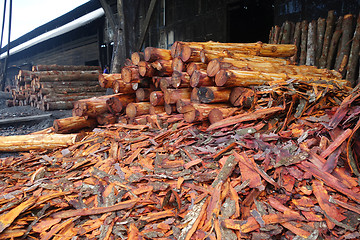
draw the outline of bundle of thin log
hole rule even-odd
[[[312,65],[321,68],[334,69],[340,72],[350,82],[353,87],[359,83],[359,52],[360,30],[360,15],[356,21],[356,16],[351,14],[336,17],[334,10],[329,10],[327,19],[321,18],[309,22],[306,20],[295,23],[286,20],[281,26],[276,26],[272,27],[269,37],[269,43],[274,44],[294,44],[298,49],[298,53],[291,59],[302,65]]]
[[[171,50],[149,47],[142,52],[132,53],[132,64],[122,68],[121,73],[115,74],[99,74],[99,86],[114,89],[115,95],[95,97],[78,101],[73,110],[74,117],[100,118],[104,121],[104,114],[111,119],[115,119],[125,113],[130,122],[146,123],[149,115],[156,115],[180,113],[186,122],[192,122],[208,120],[212,123],[242,111],[272,105],[279,105],[290,101],[295,92],[301,92],[303,99],[297,99],[297,102],[308,101],[298,113],[300,117],[304,110],[314,105],[314,88],[319,99],[336,104],[332,98],[344,98],[345,94],[350,89],[348,81],[342,79],[341,74],[335,70],[319,69],[313,66],[301,66],[293,65],[289,59],[296,53],[295,45],[251,43],[247,44],[203,42],[175,42]]]
[[[16,88],[12,92],[13,96],[12,105],[29,105],[44,110],[49,110],[72,109],[75,101],[86,98],[97,96],[101,96],[105,94],[105,89],[99,86],[98,81],[98,77],[100,68],[92,66],[70,66],[48,65],[39,65],[32,67],[34,71],[20,70],[16,78]]]

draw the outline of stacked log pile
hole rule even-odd
[[[85,66],[71,66],[49,65],[39,65],[33,67],[32,71],[20,70],[16,78],[16,88],[12,90],[13,99],[8,101],[8,106],[29,105],[44,110],[57,110],[72,109],[75,101],[86,98],[104,95],[105,91],[98,83],[99,67]]]
[[[301,65],[309,65],[316,66],[320,68],[334,69],[338,71],[350,82],[353,87],[359,83],[359,52],[360,30],[360,16],[356,17],[355,15],[350,14],[343,16],[336,17],[333,10],[328,12],[327,19],[321,18],[309,22],[305,20],[301,22],[294,23],[289,21],[284,22],[281,27],[276,25],[271,29],[269,37],[269,43],[276,44],[292,44],[296,45],[299,51],[292,59]]]
[[[68,140],[58,143],[67,145],[51,152],[43,145],[38,145],[38,150],[1,161],[2,192],[0,196],[0,238],[67,239],[80,238],[95,239],[214,239],[359,239],[360,209],[359,163],[360,85],[353,89],[334,71],[290,65],[285,59],[257,57],[262,51],[252,51],[237,53],[212,49],[199,49],[197,43],[177,43],[175,47],[191,46],[189,51],[169,59],[169,51],[149,48],[144,54],[137,53],[138,59],[144,59],[145,63],[125,67],[121,75],[101,75],[99,80],[105,84],[119,82],[119,92],[113,95],[81,100],[73,110],[79,122],[101,115],[106,119],[116,117],[116,123],[97,127],[80,140],[78,134],[66,134]],[[68,121],[61,130],[65,132],[78,131],[77,124]],[[206,119],[210,112],[220,112],[223,116],[211,123]],[[10,145],[11,139],[4,137],[0,142],[0,148]],[[233,59],[236,54],[238,60],[251,61],[245,68]],[[168,61],[177,61],[177,74],[169,65]],[[40,139],[47,135],[59,138],[64,134],[45,134],[38,133]],[[201,51],[208,61],[203,62],[196,61]],[[194,74],[200,77],[193,88],[191,80]],[[146,55],[147,51],[156,52],[158,57]],[[209,59],[226,53],[225,58]],[[144,78],[147,72],[152,72],[152,78]],[[220,69],[215,71],[217,64],[220,60]],[[196,68],[191,74],[187,72],[190,68]],[[145,66],[145,75],[139,66]],[[121,111],[110,110],[110,106]],[[174,113],[176,109],[183,113]],[[187,55],[191,61],[186,62]]]

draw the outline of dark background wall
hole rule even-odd
[[[360,0],[275,0],[275,4],[274,21],[275,25],[280,25],[287,20],[294,22],[298,22],[304,20],[309,21],[320,18],[318,17],[326,18],[329,10],[334,10],[336,16],[343,16],[349,13],[357,15],[359,12]]]

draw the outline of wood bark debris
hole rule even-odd
[[[206,44],[177,42],[173,50],[149,49],[143,54],[135,54],[133,61],[145,61],[157,70],[144,77],[137,73],[139,66],[123,67],[129,70],[126,80],[122,75],[102,75],[99,79],[117,79],[119,93],[76,101],[72,119],[57,119],[53,130],[49,129],[27,136],[12,136],[7,139],[3,151],[25,151],[20,155],[1,159],[2,192],[0,196],[0,239],[22,238],[41,239],[79,238],[90,239],[101,237],[108,239],[220,239],[266,239],[285,238],[289,239],[310,238],[335,239],[339,237],[358,238],[360,203],[359,169],[360,85],[354,88],[334,72],[316,70],[293,75],[282,73],[275,67],[272,73],[245,69],[221,69],[223,79],[208,77],[198,55],[201,50],[199,46],[211,47],[212,54],[223,51],[222,46],[229,46],[227,58],[238,54],[239,45],[212,43]],[[172,60],[169,56],[198,62],[192,75],[185,69],[171,69]],[[245,45],[251,60],[258,52],[251,50],[262,44]],[[37,150],[23,143],[31,138],[40,140],[32,143]],[[288,41],[289,36],[283,35],[278,41]],[[134,92],[133,84],[143,84]],[[66,139],[50,145],[55,139],[60,140],[62,136]],[[55,129],[68,134],[54,134]],[[190,81],[195,73],[198,80]],[[73,141],[73,137],[81,137],[79,141]],[[289,65],[290,61],[286,59],[284,65]],[[189,62],[182,66],[192,66]]]

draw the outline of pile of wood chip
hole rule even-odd
[[[360,86],[351,90],[343,80],[336,78],[336,72],[328,72],[327,76],[299,78],[307,74],[294,74],[295,78],[276,79],[241,87],[256,92],[256,100],[249,106],[242,106],[231,114],[211,124],[206,118],[197,118],[193,121],[187,121],[184,113],[167,114],[163,112],[130,117],[120,112],[116,116],[115,123],[95,127],[92,131],[79,134],[53,134],[46,131],[32,135],[49,144],[57,140],[65,146],[54,150],[47,150],[43,147],[16,157],[1,159],[0,238],[57,239],[185,239],[359,239],[360,195],[358,160],[360,155],[358,134],[360,125]],[[61,126],[63,132],[74,132],[78,128],[66,121]],[[235,69],[222,69],[227,75],[238,76],[240,71]],[[84,122],[95,118],[85,115],[75,117]],[[11,139],[5,137],[0,140],[9,146]],[[69,136],[66,140],[60,141],[58,136]],[[44,136],[53,136],[51,140],[44,141]],[[93,114],[98,108],[92,108],[89,112]],[[233,77],[235,83],[241,77]]]

